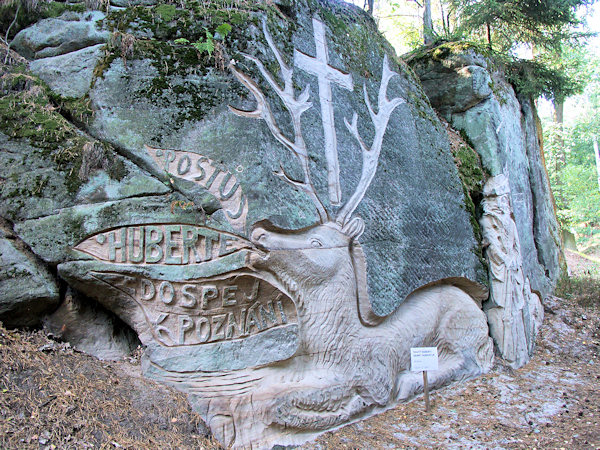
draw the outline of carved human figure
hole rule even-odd
[[[489,301],[483,306],[487,315],[491,333],[502,356],[514,367],[520,367],[529,360],[538,326],[541,306],[539,296],[531,291],[529,280],[524,277],[521,250],[518,233],[510,201],[510,186],[506,176],[501,174],[489,179],[484,188],[483,215],[480,221],[482,228],[487,261],[489,265],[490,295]],[[533,316],[539,316],[536,321]]]

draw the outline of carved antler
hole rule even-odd
[[[254,111],[245,111],[229,106],[230,110],[239,116],[265,120],[273,136],[291,152],[299,162],[304,175],[304,182],[294,180],[287,174],[281,164],[279,171],[274,173],[286,182],[298,189],[308,194],[315,205],[322,224],[330,220],[328,212],[318,197],[310,177],[308,153],[301,129],[301,114],[312,107],[312,103],[308,101],[310,90],[308,85],[296,100],[295,96],[292,78],[293,70],[285,63],[268,30],[265,22],[263,22],[263,31],[269,45],[275,55],[280,67],[282,77],[284,81],[284,89],[280,87],[273,77],[265,68],[261,61],[250,55],[244,54],[245,58],[255,63],[263,76],[280,98],[291,115],[294,132],[294,142],[286,137],[278,127],[266,98],[256,83],[245,74],[237,69],[231,61],[229,68],[238,80],[247,87],[254,96],[258,104]]]
[[[387,99],[387,89],[389,81],[396,73],[390,70],[387,55],[384,55],[382,79],[379,91],[378,102],[378,113],[374,112],[367,92],[366,85],[363,85],[364,99],[375,128],[375,134],[371,148],[368,148],[358,132],[357,123],[358,117],[355,112],[351,123],[344,119],[345,125],[357,141],[361,149],[363,158],[363,163],[361,177],[354,193],[350,199],[346,202],[338,212],[336,216],[336,222],[343,227],[348,221],[354,211],[362,199],[375,174],[384,136],[390,116],[396,107],[406,101],[401,98]]]

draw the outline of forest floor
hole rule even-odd
[[[314,442],[303,445],[302,449],[472,448],[600,449],[600,264],[567,250],[567,258],[573,277],[557,290],[563,298],[551,297],[545,304],[545,317],[533,359],[523,368],[513,370],[498,361],[490,373],[482,377],[431,392],[431,410],[425,413],[423,397],[395,407],[379,415],[324,434]],[[117,362],[104,362],[75,351],[67,344],[53,341],[41,331],[11,331],[0,327],[0,448],[62,449],[67,448],[177,448],[212,449],[220,447],[209,438],[200,417],[192,411],[182,394],[141,377],[138,356]]]

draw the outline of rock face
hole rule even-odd
[[[94,356],[102,360],[118,360],[128,356],[140,344],[132,330],[106,311],[95,301],[88,299],[70,289],[58,309],[44,318],[43,326],[52,336],[68,342],[77,350]]]
[[[445,44],[411,60],[410,64],[421,80],[424,89],[432,104],[454,128],[463,132],[480,156],[485,170],[492,176],[504,174],[510,183],[510,197],[523,255],[531,255],[523,260],[524,273],[530,280],[532,289],[544,297],[549,294],[559,278],[561,249],[559,231],[540,143],[541,135],[534,106],[530,100],[516,95],[512,87],[504,79],[501,72],[494,70],[486,58],[476,53],[474,49],[456,44]]]
[[[264,447],[297,444],[327,429],[378,412],[423,390],[421,375],[410,373],[410,347],[438,346],[440,370],[429,380],[433,388],[488,371],[493,361],[493,347],[481,302],[487,298],[488,277],[481,256],[481,236],[463,167],[459,175],[445,131],[411,70],[396,61],[388,44],[376,34],[374,22],[360,10],[345,4],[300,0],[286,5],[244,4],[227,11],[210,4],[185,8],[148,2],[103,14],[70,13],[21,31],[14,40],[36,77],[5,66],[0,103],[1,213],[17,237],[38,259],[56,271],[65,293],[60,308],[44,320],[48,329],[99,357],[118,357],[135,343],[110,314],[115,314],[135,332],[144,347],[144,374],[188,393],[190,400],[225,447]],[[476,98],[487,95],[485,80],[478,84]],[[478,101],[462,98],[461,108],[471,108]],[[110,312],[88,306],[89,298],[97,301]],[[469,86],[457,84],[456,90],[464,98]],[[531,339],[531,332],[514,335],[516,340]],[[104,342],[87,339],[86,328]],[[474,68],[466,72],[481,78],[483,71]],[[55,27],[73,27],[71,34]]]
[[[0,232],[0,320],[8,326],[32,326],[38,324],[40,316],[56,307],[59,302],[59,290],[55,279],[49,272],[35,257],[16,241],[14,235],[3,227]]]
[[[496,204],[496,194],[484,201],[483,208],[495,209],[497,213],[484,212],[481,220],[483,236],[488,235],[487,259],[490,266],[490,300],[485,306],[490,323],[490,330],[500,354],[514,367],[520,367],[530,359],[537,327],[535,323],[539,300],[548,296],[558,280],[561,268],[561,252],[559,230],[540,143],[541,134],[534,106],[529,99],[519,97],[489,61],[471,48],[454,44],[445,44],[409,61],[419,77],[432,104],[452,126],[463,133],[481,157],[483,168],[492,176],[488,182],[497,187],[500,179],[507,184],[502,187],[507,198],[503,203],[504,211]],[[494,248],[495,238],[500,238],[500,247]],[[505,272],[506,277],[498,275],[497,270]]]

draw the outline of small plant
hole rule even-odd
[[[171,214],[174,214],[175,208],[179,208],[183,210],[187,210],[188,208],[192,208],[196,207],[195,203],[192,201],[187,202],[180,200],[176,200],[178,201],[173,201],[171,204]]]
[[[232,29],[231,25],[227,23],[223,23],[214,30],[214,34],[212,33],[205,27],[205,39],[191,43],[187,38],[179,38],[174,41],[175,44],[187,45],[191,44],[200,54],[207,52],[210,57],[216,48],[218,51],[219,41],[223,41]]]

